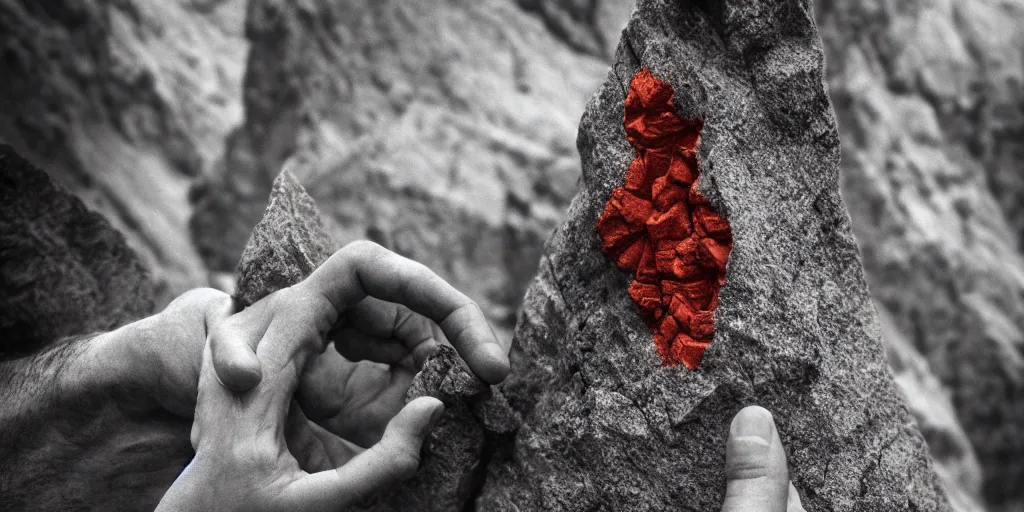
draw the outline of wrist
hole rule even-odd
[[[132,397],[134,403],[147,394],[143,392],[145,388],[144,375],[137,371],[136,361],[140,359],[139,348],[128,341],[122,332],[125,328],[100,334],[77,342],[80,346],[76,348],[77,356],[70,359],[68,365],[62,373],[61,388],[64,395],[99,394],[109,397]]]

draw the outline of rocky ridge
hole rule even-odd
[[[869,295],[848,215],[839,193],[839,137],[824,83],[823,52],[808,5],[798,0],[708,3],[684,1],[641,0],[625,31],[607,81],[589,103],[578,133],[584,180],[564,222],[547,242],[539,274],[529,289],[513,342],[514,372],[501,390],[523,419],[511,457],[493,461],[478,506],[482,510],[715,509],[722,503],[725,434],[731,417],[743,406],[755,402],[772,410],[786,446],[792,480],[807,510],[950,510],[950,506],[936,476],[923,439],[885,362],[879,321]],[[714,320],[715,338],[697,369],[662,365],[649,332],[626,291],[631,276],[604,258],[595,227],[613,188],[622,185],[634,154],[622,122],[627,93],[643,68],[672,85],[677,113],[684,119],[704,120],[698,152],[700,192],[731,226],[733,245]]]

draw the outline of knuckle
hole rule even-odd
[[[283,307],[288,307],[301,300],[303,294],[300,289],[295,286],[297,285],[292,285],[278,290],[267,296],[266,299],[269,303],[271,311],[277,311]]]
[[[727,457],[725,470],[727,479],[732,480],[751,480],[769,476],[771,468],[767,455],[768,447],[763,446],[763,442],[744,439],[736,439],[733,443]]]
[[[224,292],[211,288],[196,288],[184,292],[169,303],[166,309],[167,311],[178,310],[204,309],[209,304],[229,300],[230,296]]]
[[[726,476],[728,480],[754,480],[769,477],[769,472],[768,467],[759,463],[736,463],[732,464],[728,464],[726,470]]]
[[[357,240],[350,243],[343,247],[342,251],[360,256],[369,256],[389,252],[386,248],[370,240]]]

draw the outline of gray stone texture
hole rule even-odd
[[[301,281],[310,274],[335,251],[334,243],[324,231],[320,214],[313,199],[309,196],[290,170],[285,168],[274,181],[268,205],[261,220],[254,229],[237,266],[238,279],[234,297],[241,308],[247,307],[267,295]]]
[[[11,146],[0,144],[0,291],[0,359],[20,356],[37,350],[49,343],[66,336],[109,330],[148,315],[153,310],[153,288],[146,270],[123,236],[100,215],[87,209],[81,200],[54,184],[46,174],[19,156]]]
[[[511,445],[518,423],[518,418],[501,393],[475,376],[451,346],[442,345],[437,353],[428,358],[423,368],[415,377],[406,398],[407,402],[422,396],[433,396],[445,403],[446,411],[426,441],[421,454],[420,468],[413,478],[366,500],[360,510],[391,511],[438,511],[465,510],[471,506],[483,485],[489,459],[495,454],[506,453]]]
[[[839,138],[824,83],[823,52],[808,3],[796,0],[705,2],[641,0],[625,31],[609,79],[587,106],[577,141],[583,162],[583,187],[569,208],[567,219],[548,241],[540,272],[528,291],[513,342],[515,372],[503,391],[523,419],[511,458],[493,461],[479,505],[483,510],[714,510],[721,505],[724,488],[724,446],[730,419],[742,406],[755,403],[772,410],[787,450],[792,479],[808,510],[950,510],[950,506],[934,472],[924,440],[886,364],[879,322],[869,295],[847,211],[839,194]],[[630,278],[602,255],[594,226],[613,187],[621,185],[633,152],[623,130],[623,103],[631,78],[643,65],[673,86],[680,115],[705,120],[700,154],[702,191],[731,224],[734,242],[716,316],[716,336],[698,371],[661,366],[648,328],[642,323],[626,291]]]
[[[0,142],[8,143],[120,230],[151,272],[158,308],[192,287],[207,285],[207,274],[190,238],[188,193],[190,182],[221,154],[227,132],[242,121],[241,87],[247,46],[242,31],[246,0],[0,0]]]
[[[69,1],[1,0],[0,136],[123,232],[154,276],[158,306],[189,287],[208,284],[204,260],[217,273],[214,284],[232,292],[235,264],[265,206],[273,178],[292,153],[329,162],[316,173],[296,173],[325,211],[325,229],[342,242],[367,237],[426,263],[479,301],[506,341],[549,232],[560,222],[577,186],[580,162],[572,142],[586,98],[601,84],[632,0],[552,0],[405,2],[393,1],[93,0]],[[1021,257],[1024,84],[1024,0],[818,0],[813,5],[827,56],[828,81],[843,144],[841,182],[873,297],[881,314],[888,358],[957,510],[978,510],[985,501],[1010,510],[1023,508],[1020,480],[1024,368],[1024,261]],[[194,213],[186,189],[199,173]],[[190,246],[189,217],[197,247]]]
[[[894,336],[888,341],[904,352],[923,355],[922,370],[935,376],[947,394],[960,427],[935,436],[924,428],[935,458],[953,474],[966,475],[972,466],[960,464],[976,456],[982,470],[981,493],[989,505],[1024,510],[1024,260],[1021,256],[1022,180],[1024,168],[1024,5],[1021,1],[902,0],[898,1],[819,1],[816,14],[825,43],[831,95],[837,111],[843,144],[842,190],[848,205],[871,289],[879,308],[891,316]],[[911,397],[921,425],[950,425],[943,417],[944,402]],[[951,481],[967,493],[977,495],[979,486],[976,476]],[[968,445],[957,432],[967,433]]]

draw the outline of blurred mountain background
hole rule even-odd
[[[510,336],[520,301],[551,230],[558,225],[575,192],[580,171],[574,136],[586,102],[602,81],[633,4],[628,0],[438,0],[430,3],[376,0],[0,0],[0,137],[122,231],[150,270],[159,308],[190,287],[213,286],[230,291],[236,262],[265,205],[273,178],[288,162],[326,215],[329,229],[340,242],[368,238],[424,263],[478,301],[502,337]],[[958,510],[1024,510],[1024,17],[1024,0],[819,0],[813,4],[827,51],[828,80],[844,146],[842,184],[883,328],[891,367],[929,444],[938,471]]]

